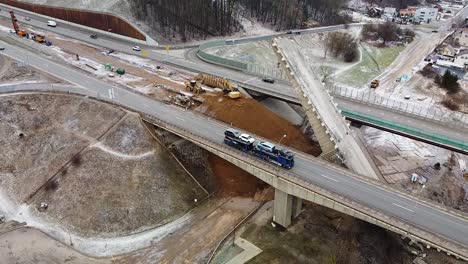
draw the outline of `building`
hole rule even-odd
[[[396,8],[390,7],[385,7],[383,13],[384,11],[384,16],[391,18],[396,17],[398,15],[398,11],[397,13]]]
[[[442,44],[435,48],[438,55],[438,57],[444,60],[453,61],[457,53],[457,49],[456,49],[452,46],[448,44]]]
[[[422,7],[417,9],[414,16],[415,18],[415,22],[422,22],[429,23],[432,21],[437,19],[438,11],[438,9],[437,8],[427,7]]]
[[[462,50],[455,56],[454,63],[456,65],[460,68],[467,68],[468,64],[468,49],[464,49],[466,50]]]
[[[400,9],[399,11],[400,17],[405,18],[407,18],[414,17],[417,9],[417,7],[409,7],[405,9]]]
[[[459,45],[468,47],[468,28],[465,27],[459,30],[458,30],[455,36],[455,40],[457,41]]]

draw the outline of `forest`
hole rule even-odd
[[[133,13],[138,19],[146,21],[149,25],[160,32],[165,39],[179,39],[185,42],[194,39],[201,39],[211,36],[224,36],[243,30],[240,20],[247,19],[255,20],[275,30],[305,28],[313,22],[323,25],[329,25],[347,22],[346,16],[340,14],[339,10],[346,4],[347,0],[133,0],[131,4]]]

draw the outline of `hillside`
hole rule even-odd
[[[40,4],[84,9],[114,13],[123,16],[137,25],[150,36],[161,43],[167,43],[184,42],[234,34],[241,35],[261,34],[267,29],[275,31],[298,28],[304,28],[319,24],[326,25],[342,23],[347,20],[338,12],[349,0],[317,1],[289,0],[200,0],[193,1],[177,0],[118,0],[102,1],[94,0],[80,1],[54,0],[21,0],[25,2]]]

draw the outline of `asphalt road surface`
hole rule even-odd
[[[300,178],[349,198],[357,202],[404,221],[448,240],[454,241],[465,249],[466,257],[468,257],[468,221],[458,216],[441,211],[435,207],[419,203],[411,198],[379,187],[351,176],[352,172],[344,172],[333,167],[322,163],[310,156],[298,154],[295,160],[295,167],[290,171]],[[123,88],[106,83],[76,71],[68,67],[50,61],[38,55],[0,41],[7,49],[1,52],[10,57],[21,60],[27,57],[30,65],[69,82],[85,88],[91,96],[106,97],[113,97],[114,101],[136,111],[142,112],[158,118],[193,133],[211,140],[216,143],[223,144],[223,132],[228,128],[227,124],[217,122],[201,115],[159,102],[145,96],[130,92]],[[33,84],[30,88],[38,91],[45,90],[68,90],[69,88],[62,86],[56,86]],[[0,91],[14,90],[15,87],[0,87]],[[22,89],[23,85],[18,85],[16,88]]]
[[[260,77],[247,74],[241,71],[237,71],[199,61],[193,62],[156,52],[149,49],[146,57],[153,60],[179,68],[195,72],[202,72],[224,77],[237,83],[242,87],[288,101],[293,102],[297,102],[296,93],[289,83],[278,81],[273,84],[263,82]],[[132,51],[131,46],[136,44],[115,38],[103,37],[99,36],[99,39],[91,39],[89,36],[93,31],[70,25],[60,24],[55,28],[47,27],[46,23],[47,19],[40,17],[42,16],[28,14],[20,11],[14,11],[20,23],[26,23],[42,29],[46,29],[61,35],[80,40],[102,47],[134,55],[141,56],[140,52]],[[410,115],[394,114],[390,111],[385,114],[380,116],[392,120],[397,120],[404,115],[404,120],[408,120],[417,127],[429,127],[432,122],[438,131],[433,131],[449,138],[459,138],[458,134],[462,134],[465,140],[468,138],[468,131],[464,130],[460,131],[454,131],[448,125],[446,129],[441,124],[430,119],[422,121]],[[354,111],[371,114],[368,105],[361,102],[351,101],[347,104],[353,104]],[[310,33],[317,32],[334,31],[337,27],[325,27],[306,30]],[[9,17],[8,8],[3,4],[0,16]],[[468,14],[468,7],[459,12],[459,17]],[[441,29],[447,30],[448,22],[441,25]],[[249,38],[243,38],[235,41],[244,41],[251,40]],[[31,21],[24,21],[25,16],[31,17]],[[344,97],[341,101],[347,101]],[[143,44],[141,48],[146,48]]]

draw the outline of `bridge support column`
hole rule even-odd
[[[297,217],[300,213],[302,209],[302,199],[295,197],[275,188],[274,210],[273,215],[273,221],[278,224],[284,227],[288,227],[291,223],[293,217]]]

